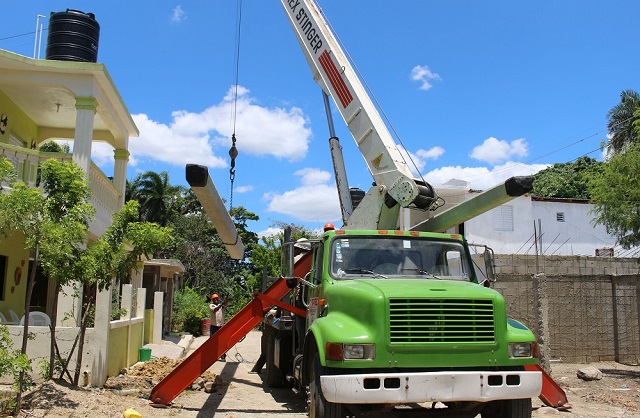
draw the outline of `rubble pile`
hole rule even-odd
[[[143,362],[139,362],[128,368],[122,369],[119,375],[114,377],[110,377],[104,385],[105,389],[121,390],[126,389],[152,389],[156,385],[174,369],[183,360],[174,360],[167,357],[163,357]],[[205,371],[189,388],[192,390],[203,390],[209,393],[214,391],[218,385],[222,384],[222,379],[217,375],[209,371]]]

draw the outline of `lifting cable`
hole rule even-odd
[[[233,191],[236,171],[235,168],[235,160],[238,155],[238,151],[236,147],[236,128],[237,108],[238,94],[239,66],[240,44],[240,32],[242,16],[242,0],[238,0],[237,7],[236,34],[236,48],[234,60],[235,67],[234,82],[234,97],[232,121],[233,126],[232,143],[229,153],[230,159],[230,191],[229,212],[231,212],[233,205]]]

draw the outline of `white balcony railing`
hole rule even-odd
[[[111,222],[112,215],[120,209],[120,195],[110,179],[92,162],[88,176],[91,193],[90,203],[96,208],[95,220],[90,223],[89,231],[96,236],[100,236]],[[16,171],[18,179],[31,187],[42,187],[38,183],[38,165],[51,157],[61,161],[71,162],[73,158],[71,153],[55,153],[43,152],[13,145],[0,143],[0,153],[12,162]]]

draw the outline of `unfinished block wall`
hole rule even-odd
[[[544,273],[541,280],[541,296],[547,299],[549,327],[546,334],[551,360],[585,363],[597,361],[615,361],[637,365],[640,361],[639,307],[640,283],[640,264],[638,259],[623,259],[599,257],[566,256],[495,255],[497,282],[491,286],[504,296],[509,316],[522,322],[537,333],[536,306],[534,295],[532,274]]]

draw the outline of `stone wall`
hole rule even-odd
[[[532,275],[537,272],[544,273],[541,284],[542,297],[546,297],[549,328],[545,339],[549,349],[551,359],[558,359],[567,362],[615,361],[636,364],[640,361],[639,309],[640,281],[640,264],[637,258],[628,259],[578,256],[553,256],[495,255],[497,282],[491,286],[504,295],[509,316],[521,321],[537,333],[536,307],[534,296]]]

